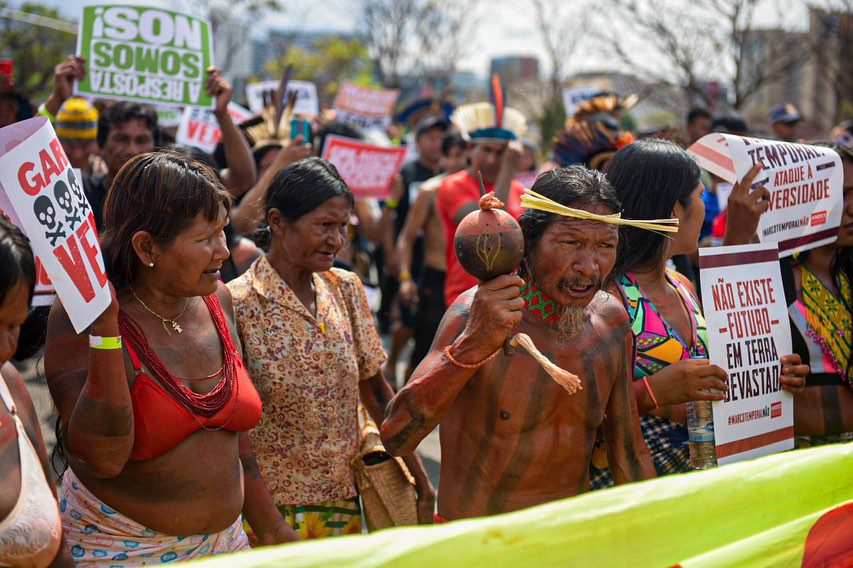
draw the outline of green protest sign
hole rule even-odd
[[[214,100],[205,93],[206,70],[212,63],[212,45],[210,25],[208,21],[188,14],[151,5],[121,4],[102,2],[84,6],[81,14],[77,48],[77,54],[86,60],[87,72],[85,79],[77,83],[76,92],[97,97],[130,100],[162,105],[213,107]]]

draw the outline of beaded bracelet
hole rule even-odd
[[[455,366],[465,369],[478,369],[499,355],[503,348],[500,348],[480,362],[473,364],[466,364],[458,361],[451,355],[450,350],[452,346],[449,345],[444,348],[444,353],[447,359]]]
[[[650,397],[654,404],[656,409],[660,408],[657,400],[651,388],[647,377],[644,376],[642,379]]]

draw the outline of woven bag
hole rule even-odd
[[[363,505],[368,531],[372,532],[383,528],[417,524],[417,498],[413,479],[401,458],[391,456],[386,452],[374,423],[368,419],[363,430],[362,448],[352,462],[357,486]],[[365,457],[370,462],[385,460],[373,465],[366,464]]]

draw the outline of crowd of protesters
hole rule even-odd
[[[281,139],[252,120],[237,125],[227,111],[233,88],[216,67],[208,70],[207,88],[222,135],[214,153],[175,144],[173,130],[160,127],[155,109],[140,103],[73,97],[73,83],[86,73],[85,61],[71,56],[57,65],[51,97],[36,107],[18,95],[7,78],[0,94],[0,128],[38,114],[50,119],[73,168],[79,168],[100,238],[113,301],[84,334],[76,334],[62,304],[31,310],[37,267],[26,237],[10,221],[0,223],[0,565],[130,566],[177,561],[264,545],[362,532],[362,508],[353,460],[360,455],[365,423],[376,423],[388,452],[401,455],[413,483],[417,523],[432,523],[510,511],[603,487],[689,470],[685,403],[725,398],[727,373],[708,361],[708,342],[698,289],[697,247],[749,243],[770,201],[765,187],[751,187],[760,167],[717,199],[723,180],[701,169],[684,148],[709,133],[750,134],[744,119],[693,108],[684,125],[641,136],[623,129],[620,118],[633,104],[632,97],[603,91],[581,104],[554,139],[537,144],[526,138],[526,118],[510,107],[450,106],[437,97],[416,101],[408,113],[410,155],[384,200],[356,198],[333,165],[319,157],[328,134],[393,143],[387,133],[362,132],[325,110],[312,121],[312,138]],[[819,142],[840,154],[844,170],[844,209],[837,241],[781,261],[794,350],[780,355],[782,387],[794,395],[798,447],[853,440],[851,349],[853,298],[853,127],[848,120]],[[462,269],[454,248],[454,233],[465,215],[476,210],[483,189],[520,221],[526,243],[520,272],[482,283]],[[516,327],[528,333],[562,364],[596,386],[588,397],[572,397],[537,374],[535,360],[503,356],[502,344]],[[669,238],[645,230],[521,209],[522,190],[530,187],[556,202],[603,216],[620,212],[628,219],[678,218],[680,230]],[[41,358],[56,413],[56,447],[52,466],[34,407],[16,364],[29,357]],[[414,449],[440,423],[442,449],[441,486],[433,487]],[[775,138],[794,143],[803,117],[792,104],[779,104],[768,115]],[[503,118],[490,124],[476,107]]]

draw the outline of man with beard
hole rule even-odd
[[[632,390],[633,346],[627,315],[619,299],[601,290],[616,259],[618,228],[611,223],[567,217],[528,208],[519,219],[525,239],[525,253],[519,275],[504,275],[461,294],[448,310],[430,351],[407,385],[392,399],[382,430],[383,443],[392,454],[409,454],[439,423],[442,455],[439,494],[439,520],[474,517],[512,511],[589,491],[588,470],[598,428],[602,427],[617,482],[621,483],[654,477],[654,468],[640,431],[638,413]],[[610,215],[622,209],[611,186],[601,173],[574,166],[542,173],[532,189],[559,204],[601,215]],[[520,351],[507,357],[502,346],[512,333],[526,333],[556,365],[579,375],[583,389],[572,396],[552,380],[533,358]]]

